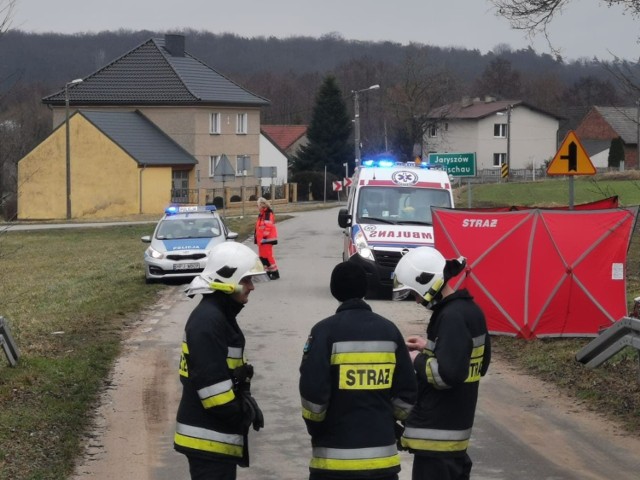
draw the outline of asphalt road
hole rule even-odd
[[[298,480],[307,478],[310,444],[301,416],[297,385],[299,364],[304,343],[313,324],[334,312],[338,304],[329,294],[328,283],[331,270],[341,257],[342,232],[337,225],[337,209],[297,213],[295,218],[279,224],[280,242],[275,251],[281,274],[280,280],[258,285],[245,309],[239,314],[239,322],[247,338],[247,357],[256,369],[252,390],[265,414],[265,429],[250,434],[251,468],[239,469],[238,480]],[[472,478],[478,480],[555,479],[638,479],[640,470],[640,440],[622,434],[620,428],[604,421],[558,393],[551,387],[519,373],[497,358],[481,384],[479,407],[470,450],[474,465]],[[170,286],[153,308],[141,313],[141,320],[131,332],[96,416],[96,429],[87,439],[88,449],[73,478],[117,479],[188,480],[186,459],[172,450],[173,425],[180,391],[177,367],[183,324],[199,298],[189,299],[181,293],[182,286]],[[426,310],[412,302],[370,301],[374,310],[394,320],[405,335],[425,332]],[[410,480],[412,456],[403,451],[401,480]]]

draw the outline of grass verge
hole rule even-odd
[[[79,438],[90,422],[91,409],[119,351],[122,332],[135,318],[137,312],[154,302],[161,286],[145,285],[141,261],[144,248],[139,238],[149,230],[146,226],[14,232],[5,230],[0,236],[0,261],[4,273],[0,277],[1,304],[0,313],[7,319],[21,354],[18,366],[10,369],[3,360],[0,366],[0,479],[59,479],[68,477],[79,450]]]

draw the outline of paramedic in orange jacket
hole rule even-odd
[[[270,204],[265,198],[260,197],[257,202],[259,213],[254,232],[254,242],[258,247],[258,253],[261,260],[270,279],[275,280],[280,278],[278,268],[273,253],[273,246],[278,243],[277,236],[277,231],[275,223],[275,216]]]

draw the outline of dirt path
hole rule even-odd
[[[86,453],[72,478],[78,480],[89,478],[100,479],[154,479],[154,472],[168,448],[174,425],[175,409],[179,400],[179,384],[176,378],[176,364],[179,353],[179,334],[185,319],[193,305],[182,293],[180,286],[175,286],[163,291],[159,300],[153,307],[141,314],[140,321],[135,324],[124,343],[123,353],[115,365],[108,387],[103,394],[95,416],[96,426],[87,441]],[[187,472],[185,463],[183,471]],[[182,460],[180,455],[176,461]]]

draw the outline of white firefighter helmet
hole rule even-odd
[[[246,277],[252,277],[253,282],[269,281],[269,278],[257,254],[250,248],[244,244],[233,242],[224,242],[215,246],[209,253],[207,263],[202,273],[193,280],[186,290],[187,295],[192,296],[199,293],[206,294],[218,290],[231,294],[241,290],[240,281]]]
[[[411,292],[415,292],[428,303],[429,305],[445,283],[444,278],[444,272],[446,260],[440,252],[434,248],[430,247],[418,247],[410,250],[401,258],[394,271],[393,278],[393,300],[401,300],[407,297]]]

